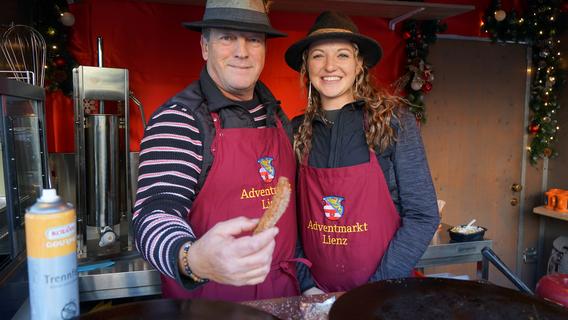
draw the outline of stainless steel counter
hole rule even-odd
[[[468,263],[476,262],[477,277],[481,279],[488,280],[488,269],[489,264],[487,260],[482,256],[481,251],[484,247],[492,248],[492,240],[486,239],[481,241],[461,242],[453,242],[450,240],[448,230],[451,226],[443,224],[436,232],[428,248],[416,266],[418,269],[422,269],[435,266],[444,265]]]
[[[95,270],[83,272],[79,272],[79,292],[81,301],[87,301],[151,295],[156,295],[161,293],[159,272],[152,267],[149,263],[144,260],[136,253],[135,253],[111,260],[115,262],[113,266]]]

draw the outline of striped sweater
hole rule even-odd
[[[158,109],[149,121],[141,145],[137,194],[133,216],[133,226],[136,246],[141,255],[163,274],[187,284],[187,279],[180,279],[177,263],[178,249],[183,242],[197,239],[187,221],[194,200],[197,195],[195,190],[201,170],[203,159],[203,137],[196,120],[191,111],[175,104]],[[256,128],[266,128],[266,108],[255,99],[255,105],[245,101],[242,106],[248,110]]]

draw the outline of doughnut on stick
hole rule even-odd
[[[289,182],[287,178],[282,176],[278,180],[278,182],[276,186],[275,193],[272,198],[272,201],[269,207],[265,211],[258,224],[254,230],[252,234],[256,234],[276,225],[277,222],[284,213],[289,203],[291,194],[291,187]]]

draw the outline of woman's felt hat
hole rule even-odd
[[[382,56],[382,50],[378,42],[372,38],[359,33],[358,28],[349,17],[339,12],[327,11],[319,15],[305,38],[298,41],[289,47],[285,54],[285,59],[288,65],[294,70],[299,71],[302,65],[302,56],[305,50],[316,41],[334,39],[341,39],[350,41],[357,44],[359,50],[359,54],[363,57],[364,63],[367,67],[372,67],[379,61]]]

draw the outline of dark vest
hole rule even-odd
[[[211,152],[211,146],[215,133],[215,129],[205,96],[200,85],[199,81],[193,81],[190,85],[167,101],[161,108],[169,107],[174,104],[184,107],[191,111],[196,119],[197,126],[202,135],[203,141],[203,160],[200,174],[196,188],[196,195],[203,185],[213,162],[213,156]],[[258,82],[255,90],[261,102],[265,106],[267,113],[267,127],[275,127],[275,114],[279,117],[287,133],[291,138],[291,127],[288,119],[280,107],[280,102],[275,100],[267,89],[262,83]],[[221,108],[218,112],[221,120],[221,126],[224,128],[250,128],[254,127],[254,121],[246,109],[236,105]]]

